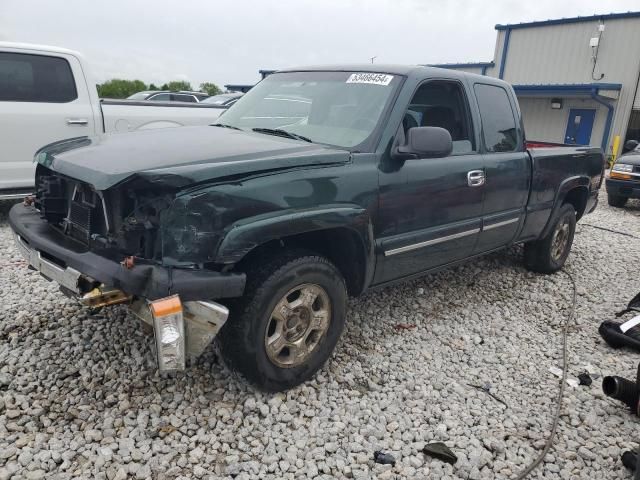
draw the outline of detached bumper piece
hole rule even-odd
[[[115,259],[106,258],[91,251],[83,244],[70,238],[52,227],[42,218],[34,207],[17,204],[9,211],[9,223],[16,236],[16,244],[31,266],[43,275],[75,293],[86,293],[96,286],[103,284],[115,289],[120,289],[128,294],[153,300],[176,294],[180,295],[182,301],[239,297],[243,294],[246,277],[243,273],[226,273],[203,270],[175,268],[170,269],[154,263],[138,260],[133,268],[127,269]],[[92,280],[94,285],[83,286],[84,278]]]
[[[158,369],[162,372],[167,372],[184,370],[186,363],[185,340],[185,329],[182,305],[179,296],[175,295],[166,298],[150,302],[149,306],[153,317],[153,324],[156,341]]]
[[[195,361],[204,351],[224,325],[229,315],[229,310],[225,307],[213,302],[197,301],[181,302],[179,296],[176,295],[150,302],[139,299],[132,302],[129,309],[139,318],[153,327],[156,340],[156,348],[158,368],[163,372],[170,372],[185,369],[187,359]]]

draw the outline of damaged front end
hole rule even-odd
[[[245,274],[218,271],[212,262],[221,229],[211,203],[176,201],[176,187],[151,184],[140,179],[102,191],[95,191],[90,185],[58,174],[40,164],[36,173],[37,192],[33,204],[18,205],[10,213],[10,223],[14,231],[16,243],[32,269],[38,270],[43,276],[58,283],[62,291],[92,308],[126,304],[140,318],[154,327],[160,371],[184,370],[188,359],[196,359],[216,335],[228,317],[227,308],[211,300],[240,296],[244,290]]]

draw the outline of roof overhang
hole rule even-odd
[[[618,19],[636,18],[640,17],[640,11],[636,11],[634,12],[628,12],[593,15],[588,16],[564,18],[520,23],[516,24],[499,24],[495,25],[495,30],[507,30],[545,26],[554,25],[561,25],[575,23],[595,21],[613,20]]]
[[[622,85],[615,83],[592,83],[588,84],[555,84],[533,85],[512,85],[518,97],[581,97],[588,98],[596,95],[614,100],[618,98]]]

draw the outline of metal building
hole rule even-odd
[[[528,139],[549,142],[598,145],[609,155],[619,155],[624,139],[640,139],[640,11],[495,26],[497,37],[493,62],[434,65],[502,78],[513,85],[520,103]]]

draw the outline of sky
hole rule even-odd
[[[565,17],[640,10],[639,0],[483,0],[236,0],[224,2],[217,0],[152,0],[0,0],[0,41],[15,41],[57,46],[76,50],[83,54],[98,82],[113,78],[137,79],[158,84],[173,80],[189,80],[195,88],[202,82],[209,81],[219,84],[253,84],[259,79],[258,69],[272,69],[315,64],[368,63],[373,56],[375,63],[417,64],[492,60],[496,38],[495,24],[515,23]]]

